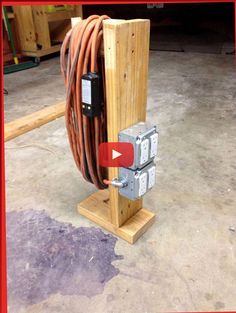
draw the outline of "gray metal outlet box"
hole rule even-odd
[[[126,187],[122,188],[119,189],[119,194],[131,200],[135,200],[140,198],[155,185],[155,174],[156,166],[154,162],[151,162],[151,163],[145,166],[144,168],[140,169],[134,170],[127,168],[119,168],[119,177],[123,179],[127,180],[128,184]]]
[[[144,122],[140,122],[124,130],[120,131],[119,136],[119,142],[128,142],[134,145],[134,162],[130,168],[134,170],[143,168],[145,166],[153,160],[157,154],[158,134],[156,126],[150,126]]]

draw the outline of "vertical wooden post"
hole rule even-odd
[[[42,50],[49,49],[51,48],[50,32],[49,31],[48,20],[47,15],[46,6],[36,6],[32,5],[31,7],[32,11],[35,29],[35,31],[37,35],[37,40],[36,38],[37,45],[40,45]]]
[[[119,131],[141,121],[145,121],[146,115],[147,89],[147,80],[149,53],[149,44],[150,20],[133,20],[125,21],[112,19],[104,22],[104,48],[106,83],[107,99],[108,141],[113,142],[118,141],[118,137]],[[132,201],[119,195],[119,190],[111,186],[110,188],[111,220],[114,225],[120,226],[138,211],[142,206],[142,200]],[[118,176],[118,168],[109,168],[109,180]]]
[[[104,50],[106,82],[107,108],[107,118],[108,142],[114,142],[118,141],[118,135],[120,131],[140,121],[145,121],[146,115],[147,89],[149,47],[150,21],[138,19],[134,20],[104,20]],[[142,200],[132,201],[120,195],[119,190],[111,186],[109,189],[109,194],[105,191],[100,191],[94,194],[79,204],[79,212],[105,228],[131,243],[135,242],[154,220],[154,214],[147,210],[142,208]],[[118,176],[118,168],[109,168],[109,180]]]
[[[79,16],[77,17],[83,18],[83,9],[82,5],[74,5],[75,16]]]
[[[13,10],[15,15],[16,23],[17,26],[16,29],[18,36],[20,44],[21,50],[26,51],[36,51],[37,49],[36,41],[35,28],[33,18],[32,10],[30,5],[26,5],[28,6],[13,6]]]

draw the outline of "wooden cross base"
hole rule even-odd
[[[107,230],[132,244],[141,236],[154,221],[155,217],[155,214],[148,210],[143,208],[141,209],[121,226],[117,227],[111,223],[110,219],[109,191],[105,190],[101,190],[93,194],[83,201],[78,204],[78,210],[80,214],[86,217]]]

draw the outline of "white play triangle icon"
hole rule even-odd
[[[122,155],[122,154],[117,151],[112,149],[112,159],[115,159]]]

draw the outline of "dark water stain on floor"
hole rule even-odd
[[[65,295],[84,295],[90,297],[103,292],[104,287],[107,282],[120,272],[112,264],[113,261],[124,258],[115,254],[114,249],[117,239],[112,235],[103,233],[99,228],[91,227],[81,227],[77,228],[67,223],[61,223],[51,218],[44,211],[30,210],[18,212],[11,212],[7,213],[7,245],[8,267],[8,294],[9,304],[13,303],[32,304],[40,302],[56,292]]]

